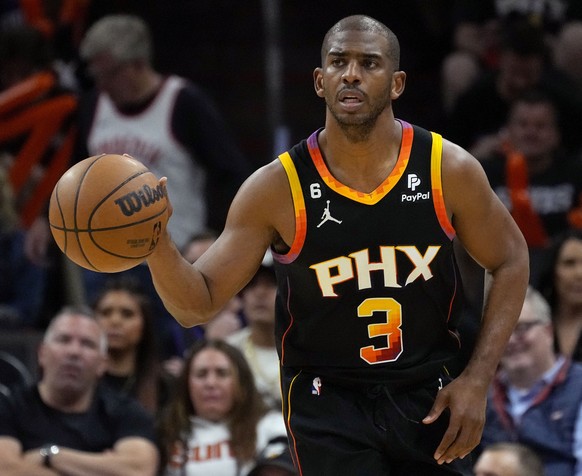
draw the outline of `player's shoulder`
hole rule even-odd
[[[451,212],[455,213],[472,203],[483,203],[488,200],[493,196],[489,181],[482,165],[477,159],[462,147],[450,141],[443,139],[443,148],[441,168],[442,186],[446,206]]]
[[[268,191],[268,192],[280,190],[280,186],[287,184],[287,178],[283,166],[279,160],[276,159],[256,169],[247,179],[243,185],[242,190],[250,189],[256,192],[258,189]]]
[[[442,174],[460,174],[472,172],[479,172],[483,170],[481,163],[471,154],[465,149],[459,145],[443,137],[442,146]]]
[[[282,164],[277,159],[256,170],[243,184],[234,199],[227,222],[244,224],[247,228],[252,223],[267,227],[272,230],[274,235],[282,237],[287,242],[291,242],[294,231],[294,208],[290,186]]]

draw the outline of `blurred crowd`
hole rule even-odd
[[[55,474],[84,466],[126,464],[123,474],[296,475],[287,450],[285,427],[280,410],[279,366],[274,337],[274,306],[277,288],[270,255],[248,285],[206,325],[188,329],[180,327],[163,307],[144,263],[126,272],[108,275],[79,268],[68,261],[52,241],[47,220],[48,199],[57,180],[73,163],[99,153],[127,153],[144,162],[158,177],[167,176],[174,211],[169,230],[186,258],[193,263],[218,238],[234,193],[255,168],[272,160],[271,152],[240,139],[244,132],[204,75],[196,78],[185,64],[195,62],[201,70],[220,67],[188,54],[186,45],[175,44],[173,59],[158,60],[155,38],[164,20],[155,22],[151,2],[99,2],[88,0],[0,0],[0,333],[39,335],[38,363],[20,383],[0,382],[0,436],[12,438],[0,444],[0,460],[13,462],[23,454],[29,467]],[[530,289],[491,391],[484,437],[475,455],[475,475],[582,475],[582,117],[582,2],[576,0],[515,1],[485,0],[417,1],[404,8],[396,2],[370,2],[371,14],[396,30],[408,55],[410,104],[394,111],[464,147],[480,161],[495,193],[511,212],[529,244],[531,263]],[[486,280],[482,269],[463,249],[457,248],[467,296],[465,318],[459,331],[464,346],[458,366],[468,357],[478,324]],[[322,29],[352,8],[345,2],[322,2]],[[35,460],[30,450],[51,442],[52,430],[71,445],[56,456],[48,446],[43,460]],[[300,135],[312,123],[293,124],[295,110],[288,105],[289,129]],[[310,72],[317,64],[300,64],[308,96]],[[77,377],[78,387],[64,400],[62,386]],[[38,438],[21,439],[28,425],[39,425]],[[423,34],[410,39],[410,24],[422,25]],[[78,437],[80,429],[96,428],[94,438]],[[257,115],[268,116],[266,104],[253,104]],[[70,352],[78,353],[80,363],[66,367]],[[228,15],[228,2],[215,2],[213,7]],[[269,143],[271,128],[254,132]],[[215,51],[216,56],[228,59],[229,51]],[[51,457],[63,467],[50,469]],[[34,409],[37,419],[23,417]],[[297,81],[290,69],[286,81]],[[66,375],[54,371],[65,364]],[[47,405],[59,412],[41,411]]]

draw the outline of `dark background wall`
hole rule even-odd
[[[106,13],[119,12],[137,13],[145,18],[152,28],[155,42],[156,65],[161,72],[180,74],[196,82],[214,98],[247,156],[258,166],[271,160],[274,154],[265,69],[265,33],[262,2],[257,0],[96,0],[88,22]],[[402,51],[401,68],[408,73],[406,92],[395,105],[396,116],[431,129],[439,130],[440,109],[438,71],[444,54],[448,51],[450,39],[450,0],[280,0],[281,58],[283,69],[283,101],[281,111],[282,120],[288,126],[290,143],[294,143],[324,124],[324,104],[313,92],[312,71],[320,62],[319,50],[324,33],[337,21],[348,14],[363,13],[373,16],[388,25],[399,36]]]

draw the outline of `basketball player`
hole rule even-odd
[[[315,91],[327,104],[325,126],[252,175],[240,189],[231,206],[225,230],[209,250],[192,265],[183,259],[168,235],[164,235],[148,262],[158,291],[168,309],[184,327],[204,323],[252,278],[269,246],[273,250],[278,283],[276,333],[281,369],[284,413],[292,455],[300,475],[456,475],[471,473],[470,458],[465,458],[479,441],[484,421],[487,388],[520,311],[528,279],[527,245],[510,215],[491,190],[480,164],[465,151],[438,135],[395,118],[391,103],[403,93],[406,74],[399,70],[399,42],[387,26],[367,16],[346,17],[331,28],[322,42],[322,65],[314,70]],[[471,360],[454,380],[446,374],[446,364],[460,348],[455,329],[458,320],[460,284],[452,249],[455,236],[491,275],[480,332]]]

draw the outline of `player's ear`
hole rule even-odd
[[[403,92],[405,88],[406,74],[404,71],[395,71],[392,76],[391,95],[391,99],[394,100],[400,97]]]
[[[322,68],[319,67],[314,70],[313,74],[314,80],[314,87],[316,94],[320,97],[324,97],[323,77],[322,72]]]

